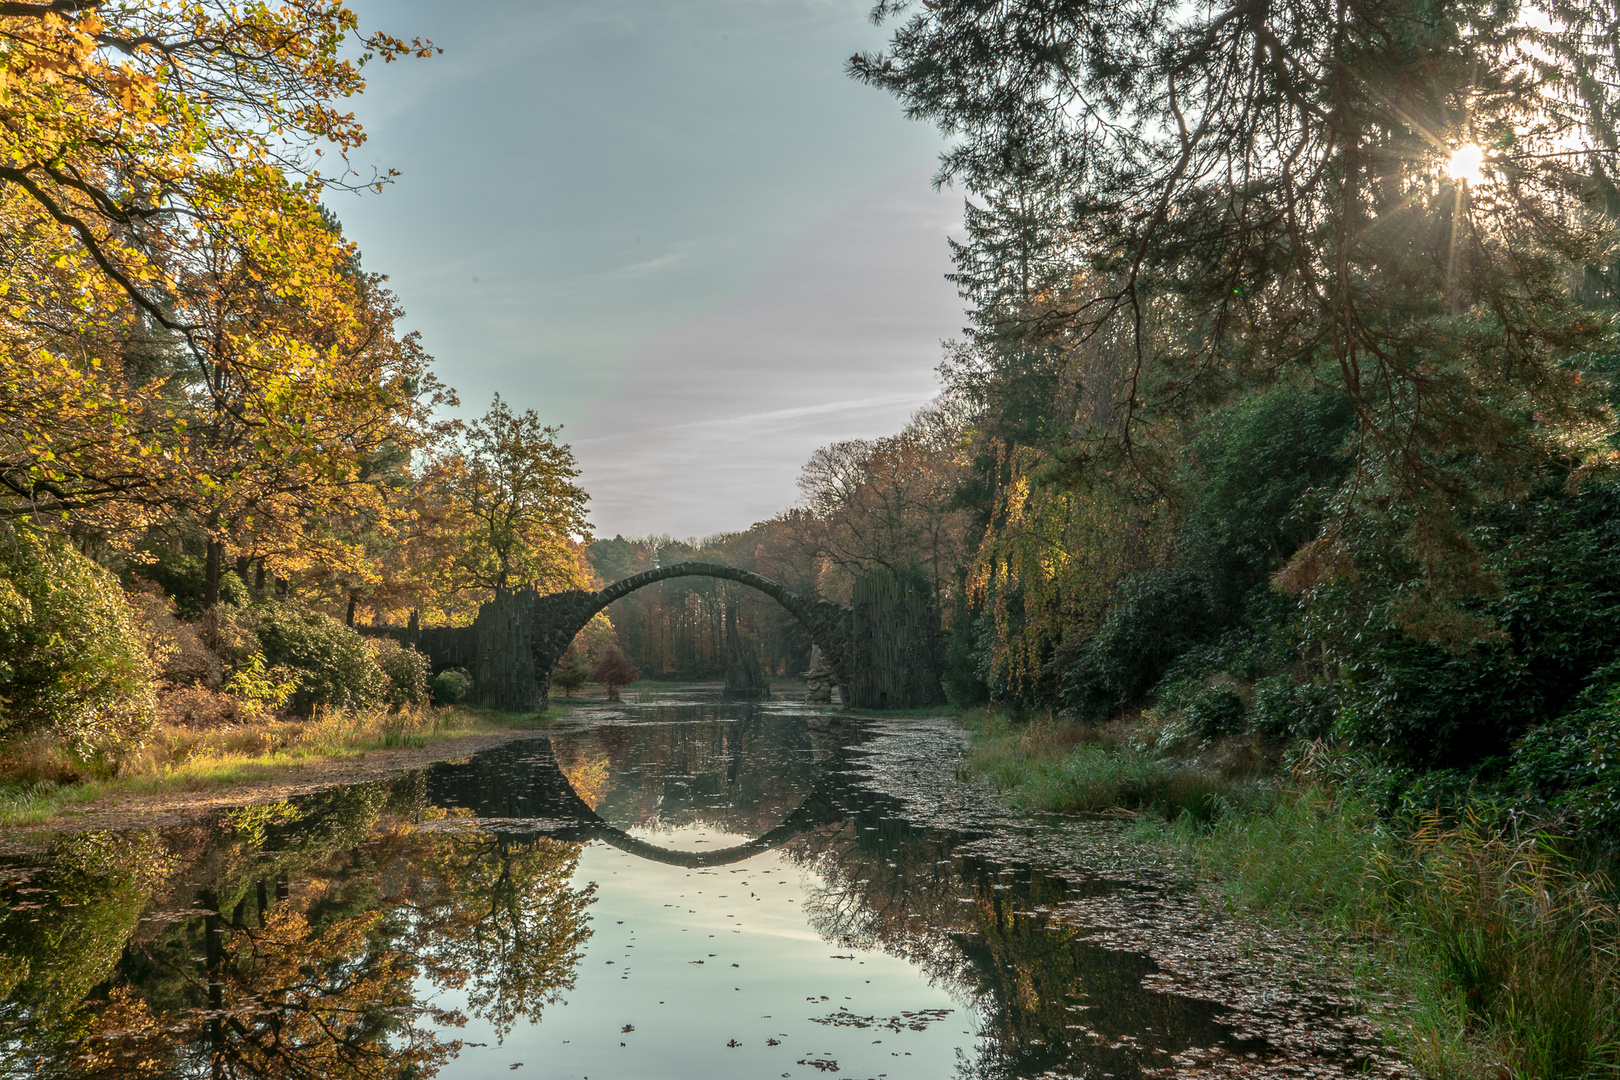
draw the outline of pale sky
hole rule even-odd
[[[355,161],[400,169],[404,176],[381,195],[328,198],[371,270],[386,273],[445,380],[460,391],[464,417],[482,413],[497,390],[516,408],[534,408],[576,447],[598,534],[698,536],[745,527],[794,503],[799,466],[813,449],[833,440],[889,434],[934,393],[940,341],[958,335],[965,317],[952,284],[946,236],[960,229],[961,195],[929,187],[941,141],[930,126],[905,121],[895,100],[842,76],[849,54],[881,45],[885,33],[867,22],[868,0],[602,0],[543,3],[363,0],[355,5],[364,26],[433,39],[445,55],[370,69],[368,92],[353,105],[372,138]]]

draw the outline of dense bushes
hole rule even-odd
[[[1089,722],[1103,721],[1140,700],[1180,655],[1215,629],[1215,608],[1204,578],[1184,570],[1165,570],[1141,575],[1125,583],[1121,598],[1096,633],[1084,638],[1068,639],[1058,648],[1054,663],[1059,672],[1058,691],[1060,707]]]
[[[412,648],[402,648],[384,652],[379,658],[378,665],[389,681],[389,703],[394,707],[425,704],[429,699],[429,685],[430,664],[427,656]]]
[[[1425,570],[1400,539],[1405,518],[1344,509],[1345,443],[1354,421],[1340,393],[1284,384],[1206,417],[1180,451],[1176,546],[1166,566],[1119,581],[1112,605],[1094,630],[1063,639],[1049,664],[1048,697],[1017,701],[1097,724],[1147,708],[1150,720],[1211,741],[1247,731],[1274,744],[1323,738],[1366,755],[1365,789],[1381,806],[1457,806],[1486,792],[1509,803],[1525,798],[1562,816],[1585,834],[1620,847],[1620,796],[1606,778],[1613,766],[1616,704],[1608,695],[1620,653],[1620,485],[1588,479],[1579,484],[1550,461],[1513,496],[1466,510],[1471,567]],[[1432,586],[1424,574],[1467,573],[1468,587]],[[1329,510],[1341,516],[1329,542],[1321,540]]]
[[[1246,683],[1289,664],[1295,634],[1293,605],[1271,591],[1271,577],[1312,535],[1320,519],[1320,492],[1346,471],[1342,448],[1354,417],[1342,393],[1288,382],[1208,417],[1183,451],[1179,480],[1186,510],[1176,536],[1175,566],[1136,575],[1120,584],[1118,599],[1096,632],[1066,639],[1055,654],[1057,708],[1095,723],[1148,700],[1151,691],[1184,700],[1197,696],[1207,674],[1228,673]],[[1205,717],[1197,723],[1222,729],[1233,723],[1229,703],[1219,720]]]
[[[123,591],[110,573],[74,550],[64,541],[21,524],[0,525],[0,736],[9,737],[47,731],[83,754],[143,739],[154,720],[153,675],[148,658],[132,627]]]
[[[1256,586],[1264,587],[1275,570],[1315,533],[1322,514],[1309,493],[1321,491],[1344,473],[1350,462],[1341,450],[1353,427],[1354,414],[1343,392],[1288,383],[1211,415],[1184,451],[1181,482],[1189,508],[1177,538],[1179,559],[1203,575],[1226,617],[1235,617]]]
[[[389,679],[377,664],[364,638],[342,623],[322,613],[293,604],[271,602],[253,607],[248,620],[269,665],[287,668],[296,674],[297,688],[290,703],[297,711],[307,714],[319,707],[359,708],[385,700]]]
[[[1620,490],[1609,484],[1590,484],[1572,493],[1561,478],[1547,478],[1539,492],[1493,509],[1476,531],[1483,567],[1501,583],[1495,595],[1480,595],[1466,609],[1497,636],[1451,647],[1417,640],[1401,623],[1399,586],[1376,583],[1322,590],[1309,617],[1309,635],[1337,661],[1347,686],[1344,734],[1379,748],[1395,760],[1415,768],[1475,768],[1503,758],[1524,732],[1569,710],[1597,669],[1620,658]]]
[[[1511,777],[1530,794],[1548,804],[1566,819],[1572,831],[1605,844],[1616,853],[1620,853],[1620,663],[1599,672],[1577,708],[1530,732],[1515,748]]]

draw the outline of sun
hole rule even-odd
[[[1456,148],[1451,155],[1446,167],[1447,174],[1454,179],[1463,181],[1472,186],[1478,186],[1484,179],[1483,169],[1484,153],[1483,148],[1473,144],[1466,144]]]

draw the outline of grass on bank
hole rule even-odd
[[[973,734],[975,748],[969,766],[1006,794],[1014,807],[1031,811],[1100,812],[1123,810],[1148,813],[1172,822],[1184,816],[1205,825],[1230,809],[1262,810],[1275,796],[1273,787],[1257,780],[1262,764],[1250,753],[1227,753],[1216,763],[1202,765],[1128,749],[1121,732],[1063,721],[1018,725],[988,710],[976,710],[962,715],[961,723]]]
[[[357,757],[374,750],[423,747],[452,738],[538,726],[561,712],[522,715],[461,706],[436,708],[408,706],[394,712],[384,707],[330,711],[315,718],[267,718],[260,722],[200,728],[182,724],[160,724],[144,747],[87,762],[74,757],[55,740],[43,737],[16,740],[0,746],[0,826],[43,824],[71,809],[113,795],[135,795],[171,791],[215,790],[235,784],[271,781],[314,760]]]
[[[957,708],[949,705],[934,705],[908,708],[887,709],[883,708],[852,707],[841,710],[851,715],[868,716],[884,718],[914,718],[925,719],[954,716],[958,714]]]
[[[1165,756],[1131,743],[1129,733],[1054,723],[1017,726],[981,713],[966,719],[976,745],[971,765],[1027,809],[1137,811],[1141,839],[1179,843],[1193,854],[1205,878],[1235,909],[1282,923],[1306,922],[1353,944],[1346,960],[1367,991],[1393,995],[1401,1005],[1386,1018],[1386,1034],[1425,1075],[1439,1079],[1620,1077],[1620,926],[1612,883],[1604,875],[1578,868],[1555,841],[1524,826],[1502,825],[1469,815],[1448,823],[1433,815],[1390,821],[1349,791],[1301,771],[1283,781],[1232,766],[1246,755],[1217,752],[1194,759]]]

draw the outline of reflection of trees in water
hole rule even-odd
[[[0,881],[0,1025],[0,1075],[55,1078],[244,1077],[334,1080],[432,1076],[460,1047],[434,1031],[465,1022],[461,1014],[424,1006],[414,996],[418,979],[464,992],[469,1008],[504,1034],[521,1018],[533,1019],[571,987],[588,932],[594,888],[570,889],[580,847],[556,841],[514,842],[475,830],[435,832],[408,824],[411,817],[443,817],[422,805],[419,778],[406,776],[395,784],[233,814],[204,845],[185,835],[133,834],[95,846],[84,837]],[[163,878],[165,849],[185,851],[185,872],[171,876],[183,889],[164,904],[176,914],[136,926],[146,902]]]
[[[412,984],[420,970],[409,954],[391,945],[383,911],[311,925],[305,913],[288,907],[264,912],[261,925],[235,925],[214,914],[206,918],[209,949],[202,967],[181,973],[207,1003],[159,1017],[128,983],[114,988],[105,1007],[94,1016],[64,1071],[67,1075],[288,1078],[340,1077],[361,1080],[431,1075],[461,1044],[443,1041],[420,1020],[454,1024],[454,1014],[416,1005]],[[155,1036],[160,1025],[174,1049],[165,1054]]]
[[[577,966],[591,933],[587,911],[597,894],[595,884],[570,888],[582,845],[541,838],[520,842],[480,831],[431,835],[425,849],[411,853],[410,865],[423,880],[407,894],[414,916],[408,937],[428,976],[440,987],[464,990],[470,1009],[488,1020],[503,1040],[520,1017],[537,1023],[544,1008],[573,988]]]
[[[808,891],[805,910],[812,928],[839,947],[881,950],[920,967],[931,981],[965,1004],[975,998],[978,984],[955,938],[969,928],[962,881],[953,866],[946,835],[906,835],[910,828],[894,820],[885,825],[861,815],[809,832],[783,850],[790,859],[813,871],[820,881]]]
[[[59,841],[37,865],[8,867],[0,880],[0,1076],[33,1076],[42,1053],[57,1053],[84,1029],[81,1002],[116,965],[149,897],[171,869],[163,847],[152,834],[84,833]],[[35,1047],[34,1032],[46,1035],[46,1046]]]
[[[1088,945],[1083,931],[1050,913],[1088,887],[1029,867],[1011,867],[953,853],[963,838],[954,833],[909,825],[887,801],[856,791],[839,795],[849,809],[846,820],[808,832],[782,851],[820,877],[805,907],[813,928],[838,946],[881,950],[920,967],[934,983],[980,1015],[979,1043],[975,1055],[959,1063],[957,1075],[974,1080],[1034,1075],[1053,1070],[1080,1075],[1130,1075],[1186,1047],[1227,1042],[1227,1032],[1212,1021],[1221,1010],[1205,1002],[1147,990],[1142,981],[1155,967],[1147,958]],[[1114,888],[1100,882],[1088,888]]]
[[[759,836],[783,822],[847,740],[839,731],[810,729],[802,718],[731,706],[723,719],[711,706],[678,706],[658,710],[680,723],[604,725],[583,732],[552,735],[551,746],[560,767],[572,784],[579,763],[602,759],[610,768],[595,802],[576,784],[575,789],[604,819],[620,827],[657,831],[698,824],[736,835]]]
[[[606,754],[591,752],[590,748],[553,742],[553,751],[559,768],[581,800],[593,810],[599,806],[607,789],[610,773],[610,762]]]

